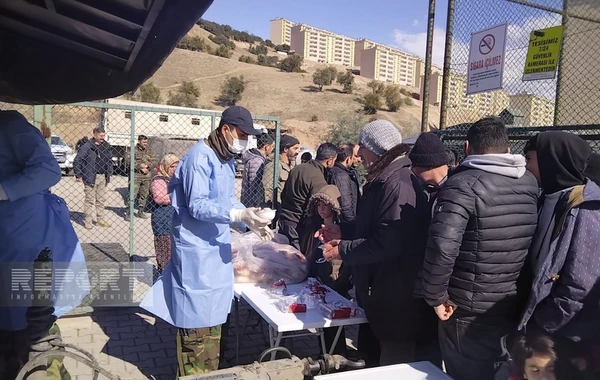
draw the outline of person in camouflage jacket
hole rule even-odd
[[[138,201],[138,213],[135,215],[146,220],[149,216],[144,213],[150,189],[150,185],[152,176],[150,168],[154,162],[154,158],[148,146],[148,136],[140,135],[135,149],[134,178],[133,199]],[[129,203],[131,199],[131,193],[126,202],[125,220],[129,220]],[[130,165],[131,156],[128,154],[125,161],[125,165]]]

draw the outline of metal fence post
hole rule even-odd
[[[135,148],[136,144],[135,127],[136,107],[131,107],[130,149],[129,176],[129,184],[128,188],[129,192],[128,196],[129,204],[129,210],[128,210],[130,219],[129,224],[129,252],[130,258],[134,253],[134,238],[135,234],[134,229],[134,214],[135,198],[134,194],[135,178]]]
[[[563,0],[563,7],[562,20],[561,18],[563,29],[563,37],[561,41],[558,60],[557,71],[556,91],[555,98],[555,102],[553,122],[555,126],[559,124],[559,110],[560,96],[562,77],[562,66],[564,54],[563,55],[564,38],[567,34],[566,33],[566,28],[568,16],[568,0]]]
[[[428,26],[426,50],[425,65],[425,76],[423,84],[422,114],[421,127],[421,132],[427,132],[429,128],[428,122],[430,85],[432,60],[432,52],[435,16],[435,0],[429,0]]]
[[[276,209],[277,199],[279,188],[278,190],[279,174],[280,147],[281,132],[280,129],[281,124],[279,119],[276,120],[275,143],[274,158],[273,191],[272,208]]]
[[[447,124],[448,93],[451,70],[452,49],[454,22],[455,0],[448,0],[447,20],[445,48],[444,61],[443,74],[442,93],[440,105],[440,120],[439,129],[445,129]]]
[[[215,130],[216,130],[216,115],[213,113],[211,116],[211,132]]]

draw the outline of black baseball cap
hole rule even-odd
[[[246,108],[239,106],[231,106],[222,112],[221,120],[220,123],[221,125],[226,124],[238,127],[245,133],[249,135],[261,135],[263,132],[254,128],[253,119],[250,112]]]

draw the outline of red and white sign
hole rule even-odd
[[[502,83],[505,54],[505,47],[507,28],[507,24],[503,24],[477,32],[472,34],[469,54],[467,87],[466,94],[470,95],[495,90],[502,89]]]

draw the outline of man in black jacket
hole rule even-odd
[[[100,227],[111,227],[104,218],[104,205],[106,197],[106,185],[110,183],[110,178],[113,172],[112,149],[109,143],[105,141],[105,130],[99,127],[93,130],[94,137],[81,146],[74,161],[74,173],[78,182],[83,182],[84,186],[85,202],[85,220],[84,224],[86,229],[93,229],[92,221],[96,216],[96,225]]]
[[[454,379],[493,379],[495,360],[502,355],[500,339],[516,326],[518,315],[516,282],[527,255],[537,223],[537,201],[538,187],[534,176],[526,170],[524,156],[509,154],[507,129],[498,118],[485,118],[473,124],[468,133],[465,145],[466,158],[445,183],[438,195],[430,227],[423,271],[423,288],[426,301],[435,311],[441,321],[439,330],[442,352],[447,371]]]
[[[346,223],[353,222],[355,218],[359,199],[359,181],[357,177],[357,173],[353,168],[354,159],[353,155],[354,149],[354,144],[341,144],[338,148],[338,153],[335,165],[328,171],[327,178],[327,183],[337,186],[341,193],[340,204],[341,210],[340,221]]]
[[[279,233],[284,234],[289,240],[291,245],[306,255],[306,242],[313,237],[309,234],[305,235],[302,227],[308,205],[309,199],[324,186],[327,185],[326,179],[326,170],[331,168],[335,163],[337,155],[337,147],[330,143],[325,143],[320,145],[317,151],[316,159],[297,166],[292,169],[286,182],[282,194],[282,203],[278,221]]]

